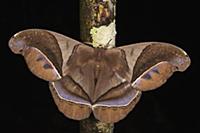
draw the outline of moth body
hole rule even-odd
[[[139,100],[143,91],[153,90],[163,85],[172,74],[176,71],[183,71],[187,69],[190,64],[190,59],[184,51],[178,47],[171,44],[159,42],[147,42],[128,45],[109,49],[95,48],[86,45],[80,42],[55,32],[41,29],[30,29],[19,32],[10,39],[9,46],[14,53],[23,55],[28,67],[33,74],[40,78],[49,82],[49,87],[55,102],[59,110],[66,116],[71,119],[80,120],[88,118],[92,112],[97,120],[108,123],[113,123],[125,118],[130,111],[135,107]]]

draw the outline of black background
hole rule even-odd
[[[123,120],[115,124],[115,133],[157,133],[188,132],[195,133],[199,132],[200,120],[198,108],[199,108],[199,71],[200,64],[199,61],[200,55],[199,48],[199,24],[198,19],[200,15],[198,11],[198,4],[193,1],[185,2],[181,0],[130,0],[128,1],[118,0],[117,5],[117,46],[133,43],[147,41],[160,41],[172,43],[180,47],[186,51],[191,58],[192,62],[191,66],[185,72],[181,73],[177,72],[171,77],[165,85],[156,90],[144,93],[140,101],[132,112]],[[47,1],[43,0],[2,0],[0,3],[0,60],[1,80],[1,110],[0,119],[6,132],[13,130],[18,133],[41,133],[79,133],[79,125],[78,121],[71,120],[63,116],[57,109],[54,103],[48,88],[48,83],[35,77],[28,69],[22,57],[12,54],[8,47],[7,43],[10,37],[17,32],[29,28],[42,28],[55,31],[66,35],[72,38],[79,40],[79,0],[73,0]]]

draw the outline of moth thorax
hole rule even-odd
[[[95,68],[95,78],[98,78],[100,71],[100,64],[98,63],[96,63]]]

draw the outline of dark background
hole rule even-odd
[[[200,132],[199,101],[199,69],[200,65],[199,61],[200,55],[199,48],[199,24],[198,19],[200,15],[198,11],[198,4],[191,0],[187,2],[180,0],[132,0],[127,1],[123,0],[118,0],[117,5],[117,46],[133,43],[147,41],[160,41],[172,43],[180,47],[186,51],[191,58],[192,62],[191,66],[185,72],[181,73],[177,72],[171,77],[165,85],[156,90],[144,93],[140,101],[132,112],[123,120],[115,124],[115,133],[162,133],[183,132],[195,133]],[[54,103],[48,88],[48,83],[35,77],[28,69],[22,57],[12,54],[8,47],[7,43],[10,37],[17,32],[29,28],[42,28],[55,31],[66,35],[72,38],[79,40],[79,0],[73,0],[47,1],[43,0],[2,0],[0,3],[0,50],[1,90],[0,95],[1,109],[0,119],[6,132],[13,130],[17,133],[70,133],[79,133],[79,122],[64,117],[57,109]]]

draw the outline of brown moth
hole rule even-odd
[[[91,47],[60,34],[50,31],[38,29],[30,29],[19,32],[12,37],[9,42],[9,46],[14,53],[23,55],[30,71],[38,77],[47,81],[49,81],[49,86],[55,102],[61,112],[69,118],[79,120],[87,118],[93,113],[95,118],[103,122],[112,123],[117,122],[125,117],[134,107],[139,100],[141,95],[141,91],[146,91],[156,89],[166,82],[167,79],[176,71],[185,71],[190,64],[190,59],[184,51],[178,47],[167,43],[155,42],[148,42],[133,44],[125,46],[108,49],[96,48]]]

